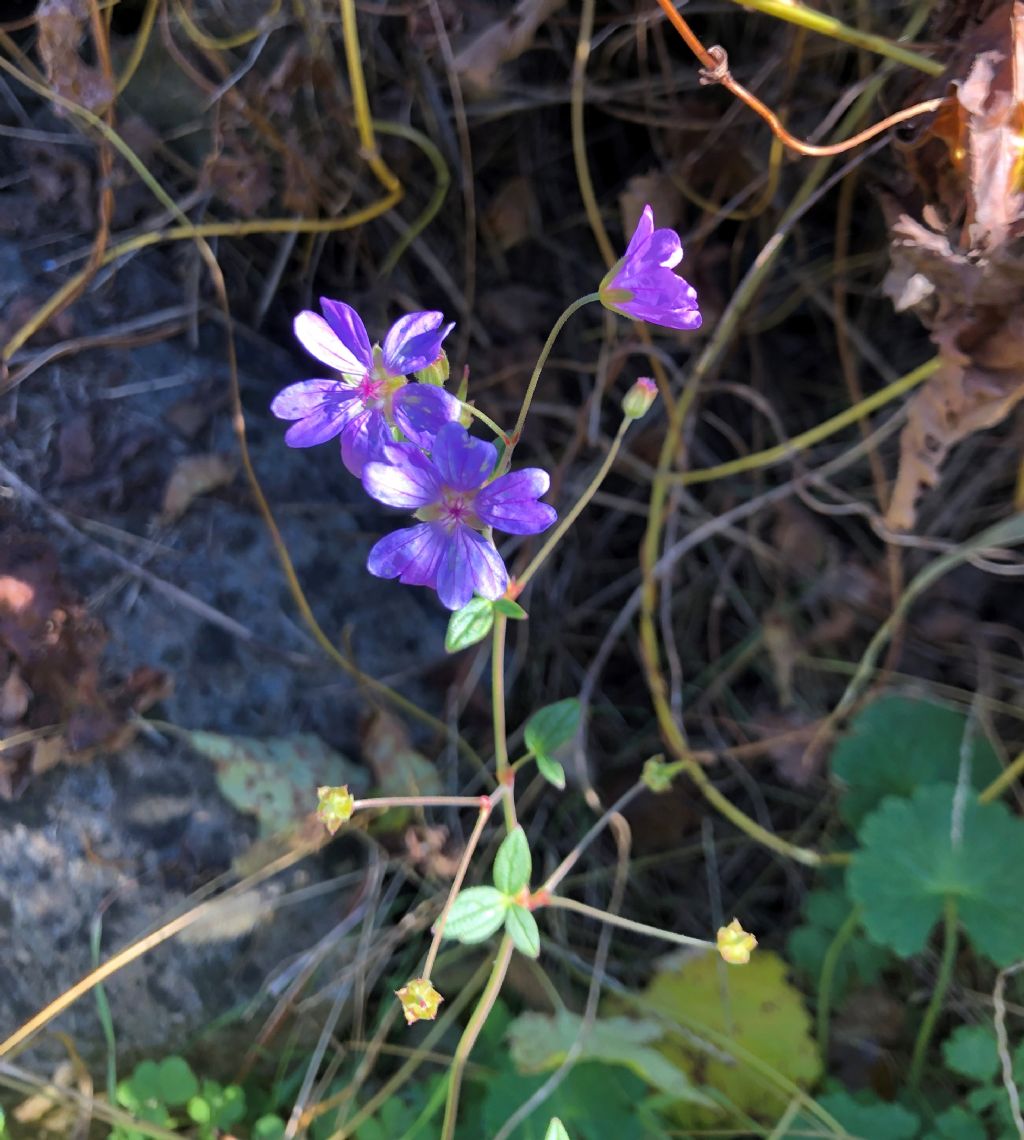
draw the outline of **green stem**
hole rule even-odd
[[[599,300],[599,294],[594,292],[574,300],[559,317],[552,328],[535,364],[511,438],[511,443],[505,454],[501,465],[502,471],[507,471],[510,465],[512,452],[521,435],[542,370],[560,332],[570,317],[587,304]]]
[[[518,589],[522,590],[541,566],[558,543],[589,503],[608,473],[616,458],[632,418],[626,417],[621,421],[616,435],[603,462],[587,487],[572,508],[562,519],[524,571],[516,580]]]
[[[829,1032],[829,1021],[833,984],[837,965],[842,953],[860,924],[861,908],[857,905],[845,919],[832,939],[823,960],[817,995],[817,1036],[820,1054],[824,1062],[827,1055]]]
[[[421,976],[429,980],[440,946],[448,916],[460,890],[469,866],[470,861],[479,841],[493,805],[489,800],[481,808],[478,818],[468,840],[445,903],[434,927],[434,932]],[[499,786],[496,793],[504,799],[504,788]]]
[[[925,1057],[939,1013],[943,1005],[951,979],[956,955],[958,926],[957,921],[957,906],[955,896],[946,896],[944,912],[943,945],[941,959],[931,998],[922,1021],[914,1046],[909,1073],[909,1086],[912,1091],[918,1087]]]
[[[485,424],[495,435],[499,439],[503,441],[507,447],[509,440],[508,435],[499,427],[495,421],[476,407],[468,402],[462,401],[462,409]]]
[[[514,775],[509,761],[506,731],[504,664],[507,618],[502,614],[495,612],[491,662],[492,716],[497,784],[507,792],[503,798],[503,808],[506,830],[510,833],[517,824],[515,804],[512,789]]]
[[[979,802],[984,803],[990,802],[996,798],[1024,772],[1024,750],[1007,767],[1007,768],[982,791],[979,796]]]
[[[554,908],[570,910],[600,922],[643,935],[680,945],[695,947],[706,950],[716,950],[716,943],[679,934],[656,927],[636,922],[563,896],[552,896],[543,904]]]
[[[494,964],[484,990],[469,1020],[456,1048],[449,1073],[448,1091],[441,1140],[453,1140],[455,1130],[462,1079],[466,1063],[500,992],[512,956],[513,944],[509,936],[504,934]]]

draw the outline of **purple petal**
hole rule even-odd
[[[378,541],[370,551],[367,564],[369,572],[380,578],[398,578],[405,584],[435,587],[437,568],[450,543],[450,539],[444,528],[435,523],[421,523],[416,526],[396,531]]]
[[[350,390],[338,379],[310,379],[291,384],[276,395],[269,408],[278,419],[295,420],[301,419],[319,410],[323,405],[350,398]]]
[[[474,509],[481,520],[488,525],[508,533],[525,535],[538,533],[546,529],[556,521],[557,515],[553,507],[536,501],[549,489],[550,481],[547,472],[536,468],[528,468],[501,476],[483,488],[475,498]]]
[[[367,463],[362,475],[364,488],[371,497],[386,505],[412,511],[436,503],[441,496],[441,481],[431,462],[413,445],[390,444],[386,449],[387,462],[375,461]]]
[[[333,404],[321,405],[308,415],[294,423],[285,434],[284,441],[288,446],[298,448],[314,446],[345,433],[354,418],[358,416],[361,408],[360,402],[354,395],[343,402],[335,400]]]
[[[309,310],[304,310],[295,318],[293,327],[296,336],[308,352],[319,360],[344,373],[362,375],[367,371],[367,365],[358,358],[340,339],[325,319]]]
[[[495,600],[504,594],[508,585],[507,571],[497,550],[483,536],[460,524],[449,539],[443,556],[437,568],[436,588],[441,601],[449,610],[458,610],[467,604],[475,593],[490,600]]]
[[[439,329],[444,314],[434,311],[425,311],[406,315],[393,324],[382,345],[383,364],[391,375],[406,375],[424,368],[433,363],[440,355],[442,342],[455,325],[451,324]]]
[[[430,449],[438,432],[447,423],[457,420],[461,411],[461,402],[444,389],[431,385],[409,382],[394,394],[392,406],[395,423],[405,436],[421,447]]]
[[[637,226],[628,244],[623,260],[628,260],[637,250],[643,244],[649,239],[654,229],[654,219],[652,207],[648,204],[644,208],[638,221]]]
[[[360,362],[366,371],[372,369],[373,363],[372,348],[364,324],[354,309],[345,303],[321,297],[320,302],[323,313],[331,329],[355,360]]]
[[[432,458],[444,484],[457,491],[468,491],[477,489],[493,471],[497,458],[497,449],[491,443],[471,437],[466,429],[459,423],[447,423],[437,433],[433,444]]]
[[[361,410],[348,421],[341,433],[341,457],[346,468],[356,477],[360,478],[367,463],[383,459],[387,445],[393,441],[385,417],[379,410],[358,405]]]

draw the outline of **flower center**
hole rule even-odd
[[[385,384],[384,380],[376,377],[367,372],[360,379],[356,386],[356,390],[365,408],[379,410],[383,409],[386,397]]]

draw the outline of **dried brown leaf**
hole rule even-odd
[[[234,464],[215,454],[183,457],[175,466],[165,492],[161,514],[161,522],[168,523],[175,521],[185,514],[194,499],[231,483],[235,474]]]
[[[41,0],[35,12],[38,31],[37,47],[49,82],[59,95],[95,113],[104,110],[114,97],[111,85],[98,69],[86,64],[79,53],[87,25],[88,7],[84,0]],[[58,104],[53,110],[59,115],[68,114]]]
[[[511,12],[475,37],[457,53],[454,62],[456,72],[469,93],[480,96],[491,93],[496,89],[499,70],[502,64],[516,59],[532,47],[537,32],[541,25],[565,4],[566,0],[518,0]]]

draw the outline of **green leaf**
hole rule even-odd
[[[737,1106],[736,1119],[744,1115],[775,1123],[786,1109],[791,1095],[780,1090],[788,1082],[806,1089],[818,1079],[822,1066],[810,1029],[810,1019],[798,991],[786,980],[787,964],[774,952],[760,949],[743,968],[724,968],[717,954],[669,957],[644,994],[644,1005],[692,1032],[693,1038],[674,1036],[658,1048],[674,1065],[688,1073],[696,1086],[714,1091],[716,1101]],[[672,1109],[672,1118],[685,1129],[705,1127],[724,1128],[726,1114],[689,1103]],[[710,1055],[701,1045],[703,1029],[714,1032],[715,1053]],[[774,1074],[772,1085],[767,1087],[762,1072],[769,1070]],[[735,1056],[722,1057],[735,1044]],[[756,1059],[756,1067],[745,1059],[748,1053]]]
[[[509,896],[515,895],[529,883],[532,867],[532,860],[524,830],[521,826],[516,826],[506,837],[501,844],[494,860],[493,873],[493,881],[498,890]]]
[[[625,1070],[595,1063],[577,1064],[551,1096],[531,1114],[511,1135],[511,1140],[543,1140],[553,1113],[570,1128],[575,1140],[646,1140],[652,1133],[645,1129],[637,1108],[642,1102],[646,1087],[639,1079]],[[525,1076],[499,1068],[497,1076],[491,1075],[487,1080],[481,1121],[471,1130],[473,1138],[495,1136],[505,1123],[548,1079],[547,1075]]]
[[[885,694],[862,710],[851,723],[851,731],[835,748],[832,760],[833,774],[848,786],[840,802],[840,816],[854,828],[889,794],[907,798],[922,784],[958,783],[961,748],[967,723],[964,714],[927,700]],[[975,735],[970,748],[971,784],[980,790],[1000,773],[1000,762],[982,732]]]
[[[535,758],[538,769],[543,778],[559,790],[564,790],[566,783],[565,771],[561,763],[544,753],[536,753]]]
[[[856,1097],[844,1091],[822,1095],[817,1098],[819,1106],[834,1117],[851,1136],[868,1140],[912,1140],[917,1134],[920,1125],[916,1115],[899,1105],[883,1102],[871,1093],[858,1094]]]
[[[786,944],[787,957],[794,966],[816,982],[820,977],[825,957],[840,927],[850,913],[852,905],[844,890],[817,889],[809,893],[804,900],[804,923],[791,931]],[[870,941],[859,929],[846,943],[836,963],[832,987],[833,1001],[839,1001],[854,981],[864,984],[873,984],[891,957],[889,951]]]
[[[564,1126],[558,1118],[553,1118],[550,1123],[547,1131],[544,1140],[571,1140]]]
[[[199,1083],[191,1068],[183,1058],[178,1056],[169,1056],[158,1064],[158,1100],[169,1107],[184,1105],[199,1092]]]
[[[516,905],[509,908],[505,921],[505,929],[517,949],[527,957],[535,959],[540,955],[540,937],[538,925],[532,913],[524,907]]]
[[[860,827],[861,850],[855,853],[848,874],[849,895],[863,907],[864,925],[871,937],[904,957],[923,951],[930,933],[942,913],[947,897],[956,900],[958,919],[978,950],[1003,967],[1024,955],[1024,876],[1020,872],[1020,853],[1024,846],[1024,824],[999,803],[980,804],[974,796],[968,796],[954,819],[954,786],[939,785],[920,788],[909,801],[890,797]]]
[[[924,1140],[987,1140],[988,1132],[978,1119],[959,1106],[953,1106],[935,1118],[933,1131],[926,1134]]]
[[[665,1036],[664,1026],[653,1020],[641,1020],[620,1016],[595,1019],[584,1039],[578,1061],[595,1061],[628,1068],[647,1083],[675,1100],[684,1100],[710,1106],[714,1103],[695,1089],[684,1071],[674,1065],[653,1046]],[[555,1015],[528,1013],[520,1015],[510,1027],[507,1035],[511,1057],[519,1071],[525,1073],[545,1072],[557,1068],[583,1034],[583,1018],[564,1010]]]
[[[505,597],[496,600],[493,604],[494,610],[504,616],[513,620],[525,620],[528,616],[527,612],[517,603]]]
[[[259,1118],[253,1125],[251,1132],[251,1140],[283,1140],[286,1124],[279,1116],[268,1114]]]
[[[508,907],[508,899],[502,892],[492,887],[481,886],[465,889],[459,893],[449,913],[444,929],[444,938],[467,944],[476,944],[484,941],[492,935],[503,925]]]
[[[580,722],[581,710],[579,699],[569,698],[541,708],[527,720],[524,732],[526,747],[536,755],[551,756],[558,748],[572,740],[576,733]]]
[[[358,790],[366,789],[366,772],[329,747],[317,735],[301,734],[285,737],[259,739],[241,736],[228,736],[212,732],[177,730],[193,749],[213,761],[220,791],[238,810],[257,817],[262,835],[268,836],[284,830],[305,817],[311,811],[313,790],[322,785],[335,786],[345,784]]]
[[[494,603],[484,598],[474,597],[468,604],[451,614],[447,629],[444,643],[447,653],[454,653],[478,643],[486,637],[493,626],[494,614]]]
[[[986,1082],[995,1078],[1000,1068],[996,1037],[994,1031],[986,1026],[957,1026],[942,1046],[942,1052],[947,1067],[958,1074],[977,1082]]]

